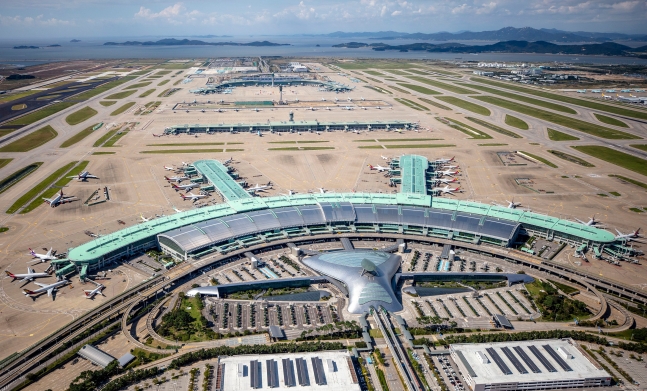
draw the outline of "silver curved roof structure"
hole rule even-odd
[[[506,244],[516,236],[519,226],[518,222],[480,216],[467,213],[430,208],[395,205],[356,205],[349,202],[330,203],[322,202],[314,205],[287,207],[255,211],[212,219],[178,228],[159,235],[160,242],[174,244],[183,252],[189,253],[240,237],[271,231],[297,227],[304,227],[337,223],[402,225],[441,229],[466,233],[496,239]]]
[[[304,264],[323,275],[333,278],[343,283],[347,287],[349,300],[348,307],[349,312],[358,314],[368,312],[371,306],[377,308],[381,306],[392,312],[397,312],[403,309],[402,305],[394,293],[393,285],[393,277],[400,266],[401,260],[400,255],[368,250],[353,250],[324,253],[303,259]],[[372,264],[375,268],[367,274],[364,266],[368,263]]]

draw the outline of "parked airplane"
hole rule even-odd
[[[267,182],[269,183],[266,185],[261,185],[257,184],[253,187],[247,189],[248,192],[265,191],[265,189],[272,188],[271,182]]]
[[[589,220],[585,222],[576,218],[575,219],[575,220],[584,225],[589,226],[594,226],[600,222],[595,219],[595,214],[593,217],[589,217]]]
[[[453,195],[453,193],[458,191],[461,189],[459,188],[449,188],[449,186],[447,184],[445,187],[441,188],[440,187],[432,188],[432,192],[437,192],[443,194],[448,194]]]
[[[153,132],[153,136],[156,137],[161,137],[164,135],[162,134],[154,134]]]
[[[440,176],[451,176],[455,175],[459,173],[459,171],[446,170],[444,171],[436,171],[436,173]]]
[[[388,157],[381,155],[381,158],[384,160],[389,160],[389,157]]]
[[[453,158],[447,159],[444,158],[438,159],[432,162],[433,163],[439,163],[443,164],[452,162],[453,160],[454,162],[455,157],[451,157]]]
[[[179,183],[185,180],[189,178],[185,176],[174,176],[170,177],[164,176],[165,179],[169,182],[177,182]]]
[[[105,297],[105,296],[102,292],[102,291],[105,287],[104,285],[100,284],[94,289],[92,290],[84,290],[85,298],[88,299],[93,299],[95,295],[99,294]]]
[[[182,161],[182,166],[185,167],[192,167],[193,165],[192,163],[188,162],[186,162]]]
[[[613,97],[609,95],[602,94],[602,97],[605,99],[613,99]]]
[[[585,93],[588,91],[585,89],[583,90],[578,90],[575,92],[580,93]]]
[[[603,91],[599,89],[594,89],[596,90],[591,90],[592,93],[600,93]]]
[[[194,194],[191,192],[188,193],[183,195],[181,194],[182,199],[185,200],[190,200],[193,202],[195,202],[202,198],[204,198],[208,196],[205,194],[197,194],[199,195]]]
[[[433,179],[433,182],[436,183],[440,183],[447,184],[451,183],[458,182],[458,179],[456,178],[449,179],[445,179],[439,178],[441,179]]]
[[[148,218],[144,217],[141,213],[140,215],[140,219],[141,217],[142,222],[147,222],[151,220],[153,218]]]
[[[373,170],[377,170],[379,172],[383,172],[388,170],[390,168],[377,165],[378,166],[369,165],[370,169]]]
[[[177,213],[181,213],[182,211],[182,210],[175,207],[173,207],[173,210]]]
[[[320,193],[322,194],[326,193],[326,189],[322,188],[319,188]]]
[[[179,191],[185,191],[185,192],[194,188],[198,186],[198,184],[192,183],[184,185],[182,185],[172,184],[171,186],[174,190]]]
[[[353,109],[353,108],[349,106],[346,106],[342,109],[346,110],[350,110],[349,111]]]
[[[25,274],[14,274],[8,271],[5,271],[6,274],[13,279],[12,282],[16,280],[17,279],[21,279],[21,282],[25,281],[27,282],[31,282],[32,280],[36,278],[49,277],[51,276],[47,273],[43,272],[44,273],[39,273],[35,272],[35,270],[31,268],[28,268],[28,272]]]
[[[283,193],[280,194],[282,195],[289,196],[293,196],[292,195],[297,193],[297,192],[292,190],[288,190],[288,193],[287,194]]]
[[[24,295],[31,297],[34,301],[37,295],[42,293],[47,292],[48,297],[52,297],[54,299],[53,293],[59,288],[70,283],[69,281],[64,279],[65,280],[58,281],[52,284],[44,284],[34,283],[42,288],[34,290],[23,289]]]
[[[168,171],[174,171],[175,169],[174,167],[170,166],[171,167],[167,166],[164,166],[164,169]]]
[[[38,259],[40,262],[44,262],[57,259],[55,255],[55,251],[51,248],[49,250],[46,254],[41,254],[35,253],[30,247],[29,249],[29,253],[34,259]]]
[[[616,229],[617,234],[619,235],[616,235],[616,240],[625,240],[628,242],[632,240],[637,241],[636,239],[641,237],[639,235],[640,228],[637,229],[637,230],[631,233],[625,234],[621,233],[620,231]]]
[[[444,165],[443,164],[442,169],[447,170],[452,169],[456,169],[461,168],[457,165],[452,165],[446,166],[448,165]]]
[[[521,205],[521,203],[519,202],[515,203],[513,197],[512,201],[507,201],[507,200],[505,201],[509,203],[508,204],[507,208],[514,209]]]
[[[52,208],[57,206],[60,204],[62,204],[76,200],[77,199],[73,196],[66,196],[63,194],[63,190],[61,189],[60,193],[57,193],[57,195],[53,197],[48,199],[43,197],[43,200],[51,206]]]
[[[98,179],[100,178],[96,176],[91,174],[87,171],[84,171],[78,175],[67,177],[70,178],[75,178],[79,181],[85,181],[88,179]]]
[[[223,165],[225,165],[229,164],[233,162],[233,157],[231,157],[231,158],[223,162]]]

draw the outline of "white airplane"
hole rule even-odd
[[[193,165],[192,163],[188,162],[186,162],[182,161],[182,166],[185,167],[192,167]]]
[[[317,110],[316,109],[312,107],[308,107],[310,108],[307,110],[313,111]]]
[[[516,207],[521,206],[521,203],[519,202],[515,203],[513,198],[512,201],[507,201],[507,200],[505,201],[509,203],[508,204],[507,208],[512,209],[516,209]]]
[[[42,288],[34,290],[23,289],[24,295],[31,297],[34,301],[37,295],[42,293],[47,292],[48,297],[52,297],[54,300],[53,294],[55,290],[62,286],[66,285],[70,283],[69,281],[64,279],[65,280],[58,281],[52,284],[44,284],[34,283]]]
[[[43,200],[47,203],[53,208],[59,205],[59,204],[63,204],[67,202],[70,202],[77,199],[73,196],[67,196],[67,197],[63,194],[63,190],[61,189],[60,193],[57,193],[57,195],[53,197],[48,199],[43,197]]]
[[[248,192],[265,191],[265,189],[272,188],[271,182],[267,182],[269,183],[266,185],[261,185],[257,184],[253,187],[247,189]]]
[[[181,195],[182,199],[185,200],[190,200],[193,202],[195,202],[202,198],[206,198],[208,196],[204,194],[197,194],[199,195],[194,194],[191,192],[190,192],[187,194]]]
[[[297,192],[292,190],[288,190],[288,192],[286,195],[285,193],[281,193],[281,195],[290,196],[291,196],[297,193]]]
[[[233,162],[233,157],[231,157],[231,158],[223,162],[223,165],[225,165],[229,164]]]
[[[49,277],[51,276],[47,273],[43,272],[44,273],[39,273],[35,272],[35,270],[31,268],[28,268],[28,272],[25,274],[14,274],[8,271],[5,271],[5,272],[9,278],[10,277],[13,279],[12,282],[16,280],[17,279],[21,279],[21,282],[26,281],[26,282],[30,282],[34,280],[36,278]]]
[[[446,170],[444,171],[437,171],[436,173],[440,175],[441,176],[451,176],[455,175],[459,173],[459,171]]]
[[[320,193],[322,194],[326,193],[326,190],[323,188],[319,188]]]
[[[182,211],[182,210],[175,207],[173,207],[173,210],[177,213],[181,213]]]
[[[457,165],[452,165],[446,166],[448,165],[443,165],[442,169],[445,170],[456,169],[461,168]]]
[[[154,134],[153,132],[153,136],[156,137],[161,137],[164,135],[162,134]]]
[[[53,250],[51,247],[49,250],[46,254],[41,254],[35,253],[30,247],[29,249],[29,253],[34,259],[38,259],[40,262],[44,262],[57,259],[57,258],[54,254]]]
[[[167,166],[164,166],[164,169],[168,171],[174,171],[175,169],[174,167],[170,166],[171,167]]]
[[[639,234],[640,228],[637,229],[637,230],[631,233],[625,234],[621,233],[620,231],[616,229],[617,234],[619,235],[616,235],[616,240],[625,240],[628,242],[633,240],[636,241],[641,242],[635,239],[640,238]]]
[[[331,108],[329,107],[324,108],[329,111],[331,111]]]
[[[325,101],[327,100],[323,97],[322,96],[321,101]]]
[[[454,192],[460,191],[460,188],[449,188],[449,186],[447,184],[445,187],[441,188],[440,187],[432,188],[432,192],[438,192],[444,194],[448,194],[453,195]]]
[[[342,109],[346,110],[350,110],[349,111],[354,109],[350,106],[346,106]]]
[[[78,175],[67,177],[70,178],[75,178],[79,181],[86,181],[86,180],[91,178],[94,179],[99,179],[98,177],[91,174],[87,171],[84,171]]]
[[[595,214],[593,217],[589,217],[589,220],[585,222],[576,218],[575,219],[575,220],[584,225],[589,226],[594,226],[600,222],[595,219]]]
[[[451,183],[458,182],[458,179],[456,178],[449,179],[445,179],[439,178],[441,179],[434,179],[433,182],[436,183],[440,183],[447,184]]]
[[[449,163],[453,161],[454,161],[455,157],[451,157],[453,158],[447,159],[443,158],[433,161],[433,163],[438,163],[442,164]]]
[[[585,93],[588,91],[585,89],[583,90],[578,90],[575,92],[580,93]]]
[[[94,289],[92,290],[84,290],[85,298],[88,299],[93,299],[95,295],[99,294],[105,297],[105,296],[102,292],[102,291],[105,287],[104,285],[100,284]]]
[[[388,162],[389,158],[389,157],[381,155],[381,157],[383,160],[387,160]]]
[[[378,106],[375,108],[379,110],[382,108],[379,106]]]
[[[602,97],[605,99],[613,99],[613,97],[608,95],[602,94]]]
[[[179,183],[185,180],[189,178],[185,176],[174,176],[170,177],[164,176],[165,179],[169,182],[177,182]]]
[[[377,165],[378,166],[369,165],[370,169],[373,170],[377,170],[379,172],[383,172],[388,170],[390,168]]]
[[[171,186],[174,190],[179,191],[188,191],[198,186],[198,184],[192,183],[184,185],[182,185],[172,184]]]
[[[142,222],[147,222],[151,220],[153,218],[148,218],[144,217],[141,213],[140,215],[140,219],[141,217]]]

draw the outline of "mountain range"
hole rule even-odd
[[[446,32],[428,33],[405,33],[393,31],[366,32],[350,33],[339,31],[323,35],[335,38],[358,38],[382,40],[408,39],[413,40],[446,41],[467,41],[471,40],[492,41],[509,41],[513,40],[526,41],[539,41],[569,43],[603,42],[623,40],[628,41],[638,41],[647,42],[647,35],[643,34],[601,33],[577,31],[571,32],[554,29],[537,29],[529,27],[520,28],[506,27],[498,30],[474,32],[466,31],[455,33]]]
[[[459,43],[445,43],[441,44],[419,43],[400,45],[390,45],[382,43],[373,43],[351,42],[332,46],[335,47],[356,48],[367,47],[377,51],[393,50],[408,51],[445,52],[460,53],[482,53],[486,52],[519,53],[563,54],[586,55],[631,56],[645,57],[643,53],[647,52],[647,46],[635,48],[611,42],[588,44],[577,44],[573,45],[565,44],[558,44],[542,41],[537,41],[533,42],[517,40],[503,41],[489,45],[467,45]]]
[[[155,41],[147,41],[143,42],[139,41],[113,42],[107,42],[103,45],[114,46],[181,46],[185,45],[190,46],[204,45],[213,46],[285,46],[290,44],[281,44],[264,41],[256,41],[247,43],[227,42],[207,42],[199,40],[194,40],[184,39],[180,40],[172,38],[168,38]]]

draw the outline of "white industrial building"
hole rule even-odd
[[[451,344],[450,353],[466,383],[473,391],[530,390],[609,386],[612,378],[609,374],[571,339],[557,339],[553,340],[542,340],[477,344]]]
[[[264,355],[242,355],[223,358],[219,362],[218,375],[222,380],[218,386],[220,391],[249,391],[262,389],[276,391],[360,391],[357,374],[349,352],[345,351],[333,351]]]

